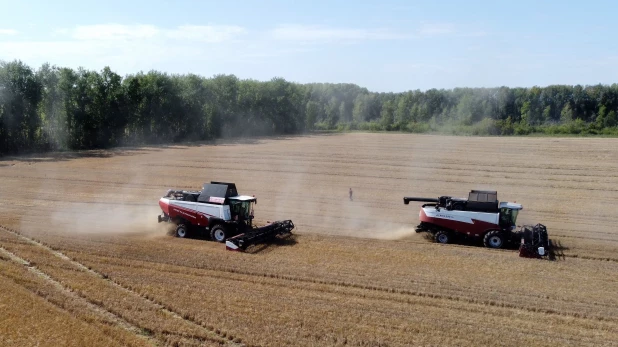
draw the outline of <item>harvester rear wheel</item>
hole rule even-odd
[[[182,224],[178,224],[176,228],[176,236],[180,238],[183,238],[187,237],[188,231],[188,229],[186,225],[181,223]]]
[[[445,230],[441,230],[435,233],[435,241],[438,243],[446,244],[450,243],[451,239],[451,237],[448,232],[444,231]]]
[[[484,238],[484,245],[489,248],[493,248],[498,249],[503,247],[505,243],[505,237],[503,233],[499,230],[494,230],[487,233]]]
[[[224,242],[227,238],[227,233],[225,229],[222,225],[217,225],[212,228],[210,233],[211,237],[212,240],[218,242]]]

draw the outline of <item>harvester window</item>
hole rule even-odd
[[[239,216],[240,219],[248,219],[250,215],[252,202],[250,201],[232,201],[231,203],[230,201],[230,206],[231,212],[233,216]]]
[[[500,224],[505,227],[508,227],[516,225],[516,221],[517,217],[519,211],[507,208],[502,208],[500,214]]]

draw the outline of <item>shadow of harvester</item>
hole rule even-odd
[[[548,252],[548,259],[551,260],[564,260],[565,258],[564,252],[565,250],[569,250],[569,248],[562,245],[562,242],[558,240],[554,240],[550,239],[549,241],[550,245]]]
[[[245,249],[245,253],[253,254],[262,253],[267,253],[273,250],[278,247],[287,247],[296,245],[298,242],[298,236],[295,234],[287,234],[285,235],[277,236],[268,240],[267,242],[255,244],[247,247],[247,249]]]
[[[552,261],[565,259],[564,251],[570,249],[563,245],[561,241],[557,240],[549,239],[549,247],[547,250],[547,259]],[[455,238],[450,242],[453,244],[474,247],[485,247],[482,239],[478,238]],[[505,244],[502,249],[519,252],[520,248],[520,243],[516,241],[521,238],[515,237],[512,241]],[[423,238],[430,242],[436,242],[436,241],[433,235],[429,233],[423,233]]]

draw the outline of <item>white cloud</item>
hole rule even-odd
[[[20,40],[16,38],[0,38],[0,60],[20,59],[35,68],[46,62],[55,65],[76,68],[81,66],[87,69],[99,70],[105,66],[109,66],[115,71],[121,74],[153,69],[166,70],[171,66],[178,71],[183,71],[192,65],[199,66],[224,62],[237,55],[241,47],[235,39],[245,32],[244,28],[237,26],[209,26],[189,25],[172,28],[165,28],[149,25],[99,24],[51,30],[48,40]]]
[[[132,25],[110,24],[101,24],[95,25],[79,26],[72,30],[68,30],[68,32],[74,39],[81,40],[116,40],[139,39],[154,38],[162,31],[153,25]],[[60,33],[67,32],[67,30],[57,32]]]
[[[463,28],[453,23],[440,23],[426,22],[422,22],[417,32],[419,37],[425,38],[440,37],[483,37],[488,35],[486,31],[480,30],[476,30],[469,28]]]
[[[0,29],[0,35],[15,35],[19,32],[13,29]]]
[[[142,24],[130,25],[111,23],[109,24],[103,24],[79,26],[72,29],[63,28],[54,31],[55,36],[67,36],[76,40],[93,41],[115,41],[138,40],[161,40],[168,39],[192,41],[212,43],[217,43],[231,40],[247,31],[244,28],[239,26],[190,25],[186,25],[171,29],[157,27],[153,25],[144,25]]]
[[[170,38],[200,41],[213,43],[227,41],[234,39],[237,36],[246,33],[245,29],[239,26],[208,26],[186,25],[166,32],[166,36]]]
[[[394,32],[388,29],[372,29],[350,28],[335,28],[316,26],[294,25],[282,25],[272,30],[270,33],[273,38],[279,40],[314,42],[352,41],[371,40],[382,40],[403,39],[411,36]]]
[[[444,23],[422,22],[417,28],[409,31],[397,31],[392,29],[384,28],[370,29],[372,28],[341,28],[321,26],[299,25],[285,25],[279,26],[269,32],[271,38],[278,40],[302,43],[313,42],[313,43],[356,42],[372,40],[386,40],[419,39],[437,37],[477,37],[487,35],[482,31],[471,31],[458,28],[454,23]]]

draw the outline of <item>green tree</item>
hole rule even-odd
[[[521,115],[520,120],[521,124],[528,125],[530,124],[531,116],[531,104],[529,101],[525,101],[522,106],[521,109]]]
[[[561,112],[561,121],[564,122],[569,122],[573,120],[573,111],[569,103],[566,103]]]
[[[332,97],[326,108],[327,123],[329,127],[329,128],[333,128],[337,123],[339,121],[340,115],[340,105],[338,101],[335,97]]]
[[[616,112],[614,110],[610,110],[612,111],[609,111],[606,117],[605,123],[605,127],[611,128],[612,127],[616,127],[618,124],[618,120]]]
[[[393,128],[395,109],[394,104],[392,100],[389,100],[383,104],[381,114],[381,123],[383,127],[387,130],[391,130],[392,126]]]
[[[397,107],[395,111],[395,120],[394,120],[396,128],[400,129],[404,127],[412,121],[411,113],[412,109],[413,103],[412,97],[410,93],[407,93],[400,97],[397,103]]]
[[[545,122],[549,122],[551,119],[552,109],[553,108],[549,105],[545,107],[543,111],[543,121]]]
[[[38,113],[39,103],[42,99],[42,87],[33,70],[20,61],[7,62],[0,62],[0,103],[1,107],[0,120],[0,153],[13,152],[35,148],[39,145],[41,119]]]
[[[68,148],[68,136],[66,124],[66,110],[64,107],[64,101],[66,97],[60,87],[61,70],[57,67],[49,64],[44,64],[36,73],[37,78],[42,87],[42,99],[38,108],[38,113],[41,119],[43,141],[48,144],[50,148],[57,149],[64,149]]]
[[[318,117],[319,109],[320,105],[316,102],[311,100],[307,102],[306,107],[306,127],[308,130],[312,130],[314,128],[316,121]]]

